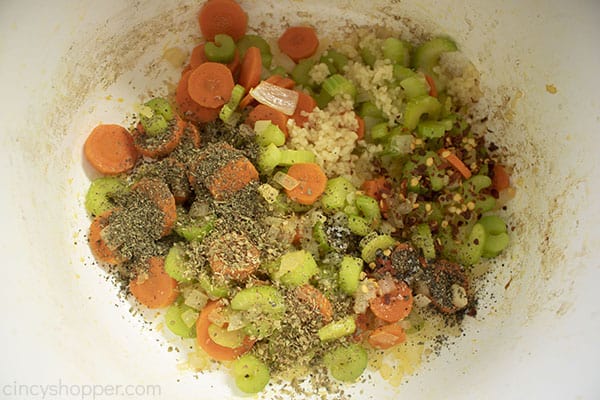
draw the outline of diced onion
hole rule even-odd
[[[275,85],[265,81],[262,81],[254,88],[250,90],[250,95],[260,103],[266,105],[283,113],[289,116],[293,115],[297,106],[299,96],[298,92]]]
[[[274,175],[273,180],[279,184],[284,188],[288,190],[292,190],[298,186],[299,185],[299,181],[292,177],[280,171],[279,171]]]

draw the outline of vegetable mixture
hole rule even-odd
[[[88,136],[83,150],[87,161],[103,176],[92,181],[84,205],[93,218],[89,231],[89,245],[97,261],[104,263],[142,307],[165,310],[165,324],[176,336],[191,338],[212,360],[227,361],[239,390],[250,393],[262,391],[271,379],[298,370],[326,370],[336,381],[353,382],[362,375],[372,354],[407,342],[420,325],[415,309],[426,308],[447,316],[474,315],[476,308],[469,270],[483,258],[495,258],[509,243],[506,223],[494,213],[511,188],[507,168],[496,162],[482,135],[470,126],[463,106],[448,89],[449,81],[438,61],[443,55],[458,50],[451,38],[437,37],[415,44],[394,36],[363,35],[345,43],[321,46],[317,30],[310,26],[290,26],[275,40],[248,33],[246,12],[233,0],[210,0],[202,6],[197,17],[204,41],[193,49],[173,97],[151,98],[138,108],[135,126],[99,125]]]

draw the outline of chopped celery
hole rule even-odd
[[[236,386],[243,392],[251,394],[261,392],[270,380],[270,372],[268,366],[255,356],[251,354],[246,354],[232,362],[232,374],[235,380]]]
[[[468,266],[473,265],[479,261],[483,252],[485,241],[485,230],[481,224],[477,223],[472,226],[472,228],[464,227],[460,229],[458,238],[456,240],[450,235],[442,237],[442,243],[446,256],[463,265]]]
[[[328,94],[325,90],[321,90],[321,91],[313,96],[316,102],[318,107],[322,110],[326,108],[327,104],[334,98]]]
[[[338,280],[340,288],[343,292],[349,295],[353,295],[358,288],[360,279],[361,272],[363,271],[363,259],[345,255],[341,262],[338,274]]]
[[[115,207],[115,203],[111,200],[111,196],[127,190],[127,184],[123,179],[115,177],[103,177],[93,180],[86,194],[85,201],[85,207],[88,212],[94,216],[100,215],[107,211],[111,210]]]
[[[274,279],[286,286],[293,287],[300,286],[307,283],[312,276],[316,275],[319,271],[317,264],[312,255],[307,250],[299,250],[286,253],[280,259],[279,268],[272,274]]]
[[[356,190],[350,181],[343,177],[337,177],[332,179],[328,180],[326,188],[321,200],[322,207],[324,211],[333,213],[342,210],[346,205],[348,196]]]
[[[270,46],[266,40],[259,36],[251,34],[247,34],[240,39],[237,43],[237,48],[240,53],[240,57],[243,58],[248,48],[253,47],[257,47],[260,51],[263,65],[266,69],[270,68],[272,59],[272,55]]]
[[[144,104],[145,109],[150,110],[148,113],[144,112],[139,113],[140,122],[146,134],[150,136],[156,136],[166,131],[169,127],[169,123],[174,117],[173,109],[167,100],[163,98],[154,98]]]
[[[323,54],[320,59],[320,63],[325,63],[328,67],[330,74],[338,73],[342,73],[344,71],[344,67],[347,65],[348,61],[347,57],[341,53],[335,50],[331,49]]]
[[[417,75],[417,73],[411,69],[404,66],[398,65],[394,65],[393,68],[393,75],[394,79],[398,82],[400,82],[407,78],[412,77]]]
[[[318,336],[321,341],[328,341],[341,338],[342,337],[350,335],[356,331],[356,324],[354,316],[350,315],[340,320],[334,321],[324,326],[318,330]]]
[[[488,176],[477,174],[479,175],[474,175],[462,184],[472,189],[474,193],[478,193],[482,190],[492,185],[492,180]]]
[[[246,335],[243,331],[239,329],[230,331],[226,327],[222,327],[216,324],[212,323],[208,327],[208,332],[210,339],[219,345],[225,347],[232,348],[236,348],[242,345]]]
[[[488,234],[496,235],[507,231],[507,227],[504,221],[499,217],[495,215],[487,215],[489,216],[484,216],[478,221],[485,229]]]
[[[443,137],[447,128],[447,124],[442,121],[423,121],[418,123],[417,129],[417,133],[419,137],[427,139],[431,139]]]
[[[423,70],[425,72],[430,73],[437,64],[442,53],[456,51],[457,49],[455,42],[448,38],[442,37],[437,37],[426,42],[417,47],[414,54],[413,64],[415,68]]]
[[[434,71],[434,67],[438,65],[441,54],[448,52],[452,52],[458,50],[455,42],[448,38],[442,37],[438,37],[421,44],[415,51],[413,61],[414,67],[432,77],[435,83],[438,92],[442,91],[444,88],[438,76]]]
[[[230,305],[232,310],[237,311],[246,311],[254,309],[254,310],[274,316],[281,316],[285,311],[285,306],[284,299],[280,292],[273,286],[267,285],[263,285],[259,286],[254,286],[243,289],[233,296]]]
[[[395,64],[401,65],[407,67],[410,63],[410,45],[406,42],[402,40],[395,38],[390,37],[383,41],[382,49],[384,58],[391,60]]]
[[[423,254],[427,260],[435,259],[436,254],[435,250],[434,241],[430,228],[428,224],[418,224],[415,228],[412,234],[411,239],[412,243],[419,249],[423,252]]]
[[[331,247],[329,244],[329,240],[324,229],[324,225],[322,221],[317,221],[313,227],[312,231],[313,237],[317,243],[321,252],[326,253],[330,251]]]
[[[290,166],[294,164],[303,163],[314,163],[316,159],[315,155],[313,152],[306,150],[280,150],[281,154],[280,159],[278,164],[282,166]]]
[[[150,108],[154,114],[158,114],[162,116],[166,121],[171,121],[175,116],[173,109],[169,102],[166,99],[159,97],[150,100],[143,105]]]
[[[364,47],[360,49],[360,55],[362,59],[365,64],[371,67],[373,67],[377,59],[377,57],[373,51],[371,51],[368,47]]]
[[[265,147],[272,143],[277,146],[282,146],[285,142],[285,135],[278,126],[274,124],[270,121],[266,120],[267,121],[256,121],[254,128],[256,135],[256,140],[259,145]]]
[[[422,115],[428,114],[431,119],[436,119],[439,115],[441,108],[439,101],[435,98],[428,95],[423,95],[411,100],[407,103],[404,115],[404,127],[412,131],[417,127]]]
[[[376,141],[382,141],[386,139],[389,135],[390,131],[387,123],[386,122],[382,122],[375,125],[370,128],[370,136],[371,140]]]
[[[222,283],[217,283],[210,276],[203,274],[198,279],[200,287],[205,291],[208,296],[212,299],[227,297],[229,294],[229,288],[226,284]]]
[[[357,95],[357,90],[354,84],[346,78],[339,74],[335,74],[325,79],[322,85],[323,90],[327,92],[330,96],[334,97],[338,95],[345,94],[349,94],[354,100]]]
[[[366,117],[370,117],[382,120],[384,119],[384,116],[382,112],[378,109],[376,105],[369,101],[368,101],[361,103],[358,112],[359,115],[364,118]]]
[[[233,89],[231,94],[230,99],[225,105],[223,105],[219,113],[219,117],[222,121],[226,123],[230,123],[233,115],[245,93],[245,89],[242,85],[236,84]]]
[[[377,200],[369,196],[365,195],[357,195],[355,201],[356,206],[361,213],[367,220],[372,227],[377,228],[381,221],[381,214],[379,206]]]
[[[409,154],[412,150],[412,146],[414,141],[414,137],[409,134],[393,134],[397,130],[393,129],[391,135],[386,145],[385,150],[391,154],[400,155],[404,155]]]
[[[184,322],[182,318],[182,314],[188,311],[195,311],[183,303],[178,302],[171,305],[167,310],[165,317],[165,323],[169,330],[178,336],[185,338],[192,338],[196,336],[196,330],[194,326],[190,326]]]
[[[505,232],[495,235],[488,235],[486,238],[485,245],[483,250],[482,257],[489,258],[493,258],[500,254],[500,252],[508,246],[509,242],[509,235]]]
[[[169,124],[162,115],[154,114],[150,117],[144,117],[140,115],[140,122],[144,129],[144,132],[149,136],[155,136],[160,134],[164,132],[169,128]]]
[[[288,75],[287,71],[282,67],[280,66],[278,66],[276,67],[270,71],[270,75],[278,75],[283,77],[287,77]]]
[[[173,230],[180,236],[189,242],[197,241],[201,241],[213,230],[214,226],[214,219],[210,217],[203,220],[197,220],[195,219],[185,223],[181,223],[177,222]]]
[[[399,83],[403,90],[405,95],[409,100],[425,95],[429,94],[429,87],[423,75],[418,74],[404,79]]]
[[[274,169],[280,163],[281,159],[281,150],[274,144],[272,143],[262,149],[258,157],[257,164],[261,173],[266,174],[271,174]]]
[[[361,375],[366,368],[368,363],[368,355],[366,350],[359,344],[350,344],[347,346],[340,346],[325,354],[324,358],[324,362],[333,377],[338,380],[346,382],[353,382]]]
[[[310,59],[304,59],[299,62],[293,69],[290,74],[293,80],[299,85],[306,87],[314,87],[315,84],[310,77],[310,72],[314,65],[315,65],[315,61]]]
[[[361,251],[361,257],[366,263],[370,263],[374,261],[377,250],[382,250],[390,248],[396,243],[396,240],[390,236],[385,234],[381,234],[376,236],[368,241],[364,246]]]
[[[214,42],[209,42],[205,43],[204,49],[207,60],[212,62],[223,63],[227,64],[232,61],[235,55],[236,46],[234,41],[232,37],[228,35],[224,34],[216,34],[214,37]]]
[[[185,248],[179,243],[175,243],[171,248],[167,254],[165,258],[164,265],[165,272],[172,278],[179,282],[188,282],[192,279],[188,274],[188,266],[186,265],[186,261]]]
[[[374,230],[366,219],[360,216],[356,215],[348,215],[348,227],[353,234],[360,236],[365,236]]]
[[[490,211],[495,207],[496,203],[496,201],[494,197],[486,194],[487,195],[480,196],[480,198],[475,201],[475,211],[479,213],[484,213]]]

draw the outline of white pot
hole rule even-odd
[[[118,398],[145,391],[145,398],[186,399],[218,399],[239,396],[230,377],[219,371],[198,376],[177,367],[180,358],[160,333],[150,331],[128,311],[130,304],[119,301],[116,290],[91,260],[85,237],[88,225],[82,202],[91,174],[82,167],[82,145],[88,132],[98,123],[126,123],[124,117],[149,89],[164,94],[164,80],[174,80],[178,72],[161,58],[165,49],[176,45],[188,50],[198,35],[196,13],[201,3],[188,0],[140,2],[128,1],[58,0],[50,2],[3,1],[0,7],[0,112],[1,240],[3,275],[0,297],[4,308],[0,339],[3,358],[0,369],[1,397],[41,398],[45,387],[47,398],[92,398],[93,389],[99,398]],[[600,273],[600,159],[597,148],[600,131],[600,23],[600,3],[592,1],[475,1],[465,2],[422,0],[356,2],[351,0],[290,2],[243,0],[253,26],[262,21],[272,25],[270,32],[277,35],[279,17],[284,15],[290,23],[310,21],[323,33],[334,33],[349,20],[362,24],[378,23],[401,24],[396,16],[412,19],[417,26],[452,36],[480,71],[486,97],[511,119],[506,129],[489,136],[507,150],[508,159],[516,164],[513,180],[518,194],[507,210],[513,231],[511,248],[500,259],[487,283],[477,318],[467,319],[465,333],[398,389],[377,378],[352,390],[355,398],[402,398],[450,399],[600,399],[599,360],[600,302],[596,296]],[[160,394],[140,385],[160,384]]]

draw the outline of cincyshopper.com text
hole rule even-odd
[[[15,381],[9,384],[2,384],[0,397],[10,399],[64,399],[68,400],[72,399],[89,400],[130,397],[133,399],[138,398],[150,398],[154,397],[159,398],[161,394],[161,386],[156,384],[77,384],[71,384],[65,383],[60,380],[58,382],[49,384],[28,384],[20,383]]]

